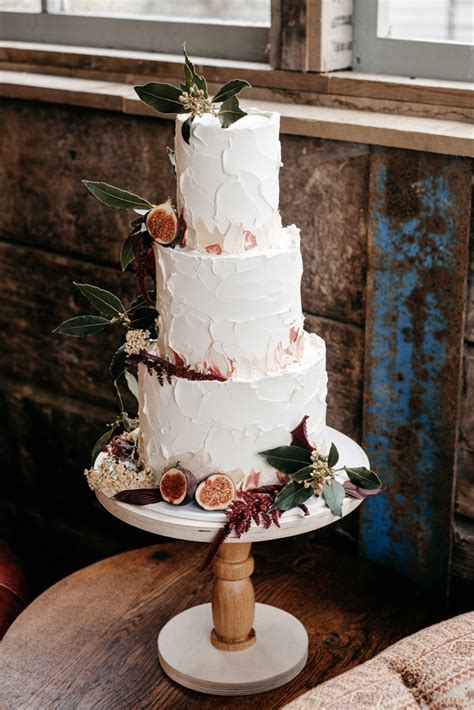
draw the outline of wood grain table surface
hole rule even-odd
[[[4,710],[30,709],[35,710],[72,710],[78,708],[131,709],[258,708],[262,710],[274,710],[314,686],[369,659],[395,641],[441,618],[410,583],[348,552],[317,542],[309,536],[253,545],[256,567],[253,578],[257,600],[282,608],[298,617],[307,628],[310,643],[308,663],[300,675],[287,685],[265,694],[236,698],[226,698],[203,695],[178,686],[168,679],[158,664],[156,644],[158,631],[171,617],[187,608],[210,600],[212,574],[201,575],[196,571],[207,547],[201,543],[173,542],[137,550],[103,560],[63,579],[40,596],[17,618],[0,645],[0,707]]]

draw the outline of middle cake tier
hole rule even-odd
[[[299,233],[296,227],[292,226],[283,230],[282,246],[278,249],[245,252],[240,254],[223,254],[218,256],[179,248],[169,249],[154,245],[157,271],[158,349],[162,356],[174,362],[187,365],[197,370],[235,379],[248,379],[283,370],[302,356],[303,319],[300,294],[302,270]]]

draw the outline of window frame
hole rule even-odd
[[[235,24],[228,22],[165,18],[143,19],[123,16],[119,17],[62,13],[58,14],[53,11],[46,11],[47,2],[42,1],[42,12],[24,12],[0,11],[1,21],[0,38],[5,41],[47,44],[61,44],[73,46],[148,52],[158,52],[162,54],[176,54],[178,37],[180,46],[184,40],[195,56],[254,62],[267,62],[270,27],[262,24]],[[54,2],[48,4],[54,8]]]
[[[354,71],[370,74],[386,74],[410,77],[468,82],[474,80],[474,47],[468,44],[445,42],[418,41],[405,39],[383,38],[377,36],[377,14],[378,4],[377,0],[354,0],[353,54],[352,67]]]

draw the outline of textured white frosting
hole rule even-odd
[[[281,370],[301,356],[303,321],[301,306],[300,286],[302,271],[299,232],[293,225],[285,230],[280,250],[250,251],[236,255],[224,254],[220,256],[179,249],[165,249],[155,244],[155,254],[157,269],[157,308],[159,312],[158,331],[158,347],[160,354],[173,362],[182,362],[202,372],[212,372],[236,379],[248,379]]]
[[[187,248],[214,253],[238,253],[253,247],[263,248],[278,247],[281,235],[281,219],[278,211],[279,195],[279,170],[281,162],[281,148],[279,138],[279,114],[249,109],[248,114],[225,129],[221,127],[217,117],[207,114],[194,119],[191,129],[190,145],[186,144],[181,135],[181,127],[188,114],[177,115],[175,141],[177,184],[177,205],[187,224],[186,241]]]
[[[305,334],[302,359],[282,372],[247,381],[192,381],[176,377],[160,386],[157,377],[149,374],[142,364],[139,368],[140,400],[140,429],[143,439],[143,454],[146,462],[159,477],[163,471],[179,462],[191,471],[199,480],[214,472],[230,473],[235,477],[245,476],[245,486],[250,487],[273,483],[277,480],[275,470],[257,452],[290,443],[292,431],[305,415],[309,415],[308,428],[312,444],[325,450],[325,423],[327,382],[324,341],[316,335]]]

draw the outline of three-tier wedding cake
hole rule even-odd
[[[258,452],[291,443],[291,433],[306,415],[307,432],[314,445],[325,450],[325,424],[327,381],[324,340],[304,331],[300,292],[302,271],[299,230],[294,226],[282,227],[278,206],[281,153],[279,134],[279,114],[249,109],[246,115],[224,129],[216,116],[207,113],[194,119],[187,142],[181,128],[188,114],[176,116],[175,152],[178,214],[182,216],[183,232],[176,248],[165,248],[155,243],[158,338],[153,353],[198,372],[215,375],[217,379],[201,380],[173,377],[160,381],[142,363],[139,367],[139,422],[143,461],[157,476],[178,462],[200,480],[215,472],[230,474],[234,480],[242,479],[244,489],[278,482],[279,473]]]

